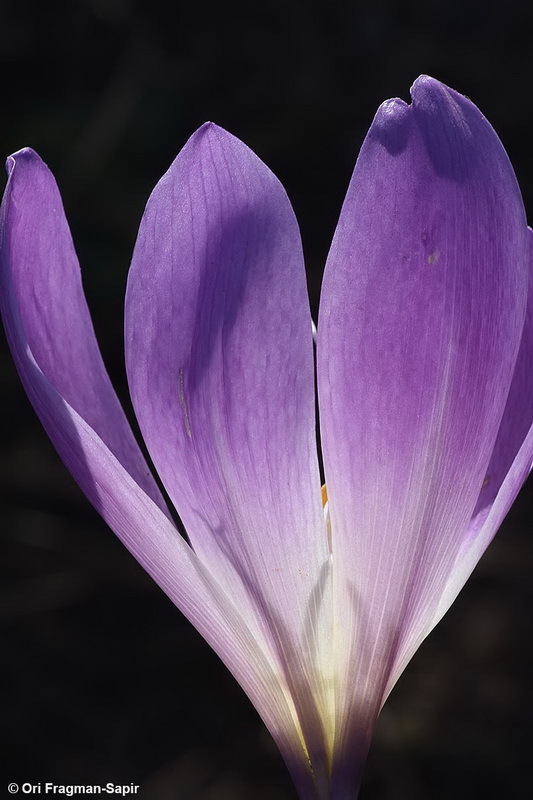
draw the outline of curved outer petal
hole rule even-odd
[[[529,291],[526,318],[511,388],[491,459],[473,518],[470,523],[432,623],[432,627],[437,624],[453,602],[479,560],[497,532],[533,465],[533,246],[533,232],[529,228],[530,260]]]
[[[0,305],[6,334],[24,389],[59,454],[92,504],[138,561],[205,638],[246,691],[274,737],[305,800],[317,797],[290,694],[261,636],[181,536],[169,518],[139,484],[138,461],[131,461],[131,449],[119,451],[130,456],[125,466],[84,416],[92,416],[80,389],[62,369],[77,369],[63,337],[71,340],[82,332],[91,333],[79,282],[72,251],[55,185],[50,182],[50,174],[35,154],[27,151],[10,162],[11,174],[1,210],[0,229]],[[102,405],[109,400],[101,386],[107,387],[91,341],[71,343],[94,369],[84,376],[78,373],[82,388],[102,407],[103,418],[93,415],[92,419],[107,436],[111,420],[120,421],[112,403],[107,418]],[[56,281],[61,282],[63,311],[54,308],[58,300]],[[42,182],[33,183],[28,171],[35,167]],[[41,356],[42,365],[37,363],[32,344]],[[26,330],[26,324],[32,335],[31,345]],[[22,176],[17,175],[22,157]],[[72,405],[62,394],[69,394]]]
[[[346,198],[326,266],[318,330],[318,371],[321,429],[331,525],[334,568],[335,651],[341,671],[337,717],[337,789],[358,778],[349,775],[347,745],[357,729],[370,731],[400,651],[424,619],[428,628],[473,513],[492,452],[508,394],[524,322],[528,274],[528,244],[524,210],[512,168],[494,131],[472,103],[436,81],[422,76],[413,86],[411,107],[396,99],[381,105],[362,149]]]
[[[467,548],[483,525],[509,471],[522,445],[533,422],[533,240],[533,231],[528,228],[530,250],[529,255],[530,266],[527,311],[521,342],[508,398],[491,458],[472,520],[463,543],[463,548]]]
[[[445,585],[442,591],[430,622],[429,615],[433,606],[428,606],[428,613],[421,618],[409,637],[398,650],[392,674],[385,695],[389,693],[397,679],[424,639],[441,619],[453,603],[498,530],[529,473],[533,464],[533,356],[533,232],[529,228],[530,256],[529,289],[526,318],[510,391],[490,461],[472,519],[461,541],[456,557]]]
[[[61,395],[99,435],[125,468],[161,508],[165,510],[165,503],[138,446],[110,381],[102,360],[82,288],[80,269],[57,185],[49,169],[33,150],[27,147],[9,158],[7,165],[10,175],[4,198],[5,229],[4,254],[8,258],[13,288],[27,341],[37,363]]]
[[[131,266],[126,297],[126,363],[133,403],[150,455],[201,560],[268,636],[293,695],[312,761],[325,758],[320,724],[310,692],[324,695],[329,679],[324,677],[318,647],[329,657],[327,637],[327,574],[329,559],[316,450],[312,329],[299,232],[288,198],[274,175],[242,142],[209,122],[193,135],[153,192],[143,216]],[[328,704],[323,695],[317,703]]]

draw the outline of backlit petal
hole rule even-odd
[[[138,446],[112,386],[102,360],[82,288],[80,269],[57,185],[51,172],[35,152],[27,147],[9,158],[7,163],[9,178],[3,201],[3,229],[2,250],[3,268],[9,270],[11,284],[26,339],[38,366],[56,390],[98,434],[140,486],[165,510],[165,504]]]
[[[310,692],[325,692],[318,647],[329,655],[326,612],[329,558],[321,498],[315,434],[312,328],[298,227],[284,189],[270,171],[243,143],[215,125],[206,124],[193,135],[153,192],[143,216],[128,281],[126,301],[126,364],[134,407],[152,459],[184,523],[193,548],[238,604],[260,623],[291,688],[309,748],[323,751],[321,726]]]
[[[348,746],[359,737],[364,751],[363,727],[368,731],[394,676],[399,652],[424,619],[428,625],[451,570],[480,493],[503,414],[522,333],[528,282],[528,243],[524,210],[514,174],[499,139],[475,105],[438,82],[423,76],[413,85],[411,106],[399,100],[387,101],[379,110],[359,156],[327,262],[318,327],[318,373],[321,428],[333,548],[336,639],[335,652],[341,673],[338,704],[338,781],[355,781],[355,772],[348,778]]]
[[[12,172],[1,213],[0,305],[7,337],[21,380],[31,402],[60,456],[92,504],[142,566],[211,645],[248,694],[278,744],[303,798],[315,800],[315,789],[289,688],[277,669],[261,631],[252,619],[245,617],[232,596],[222,589],[214,576],[182,537],[168,517],[132,476],[131,459],[125,465],[114,455],[108,445],[64,395],[90,416],[91,408],[85,405],[77,387],[70,386],[66,368],[77,369],[70,361],[73,357],[61,335],[72,338],[81,332],[91,333],[79,281],[72,276],[72,251],[62,252],[65,240],[55,227],[60,211],[57,190],[41,197],[52,204],[45,207],[39,228],[40,203],[33,207],[34,218],[23,213],[32,196],[27,187],[32,186],[37,193],[42,184],[29,179],[13,192],[13,179],[19,165],[19,156]],[[101,368],[88,335],[84,341],[71,344],[85,359],[85,367],[97,367],[92,373],[78,378],[95,402],[109,402],[108,395],[100,396]],[[55,309],[60,295],[57,280],[63,290],[62,303],[72,302],[82,320],[69,318],[70,309]],[[109,431],[109,418],[91,417],[106,435]],[[43,367],[36,360],[26,332],[26,324],[31,333]],[[32,296],[35,304],[34,317],[26,305]],[[21,226],[24,219],[30,228],[25,237]],[[26,153],[23,157],[35,162],[36,154]],[[64,222],[61,214],[59,223],[64,233]],[[45,169],[41,162],[37,162],[37,170]]]
[[[533,464],[533,240],[533,232],[529,229],[530,251],[530,273],[528,303],[525,323],[511,388],[491,459],[473,517],[464,537],[452,571],[432,623],[434,626],[449,608],[496,533],[530,471]]]

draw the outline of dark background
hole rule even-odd
[[[322,266],[358,149],[379,103],[392,95],[408,99],[409,86],[420,72],[429,73],[470,96],[492,122],[509,151],[533,219],[532,14],[529,3],[510,0],[381,1],[312,4],[299,0],[215,4],[124,0],[5,0],[0,6],[1,113],[0,150],[5,154],[31,144],[57,175],[84,271],[84,281],[106,362],[123,400],[128,404],[122,359],[122,304],[126,274],[139,220],[149,191],[195,128],[208,118],[230,129],[261,156],[285,184],[301,224],[315,314]],[[245,696],[200,637],[150,581],[94,513],[60,463],[25,398],[2,339],[0,355],[1,402],[0,461],[2,580],[2,795],[8,782],[51,780],[60,783],[138,782],[147,800],[288,800],[295,796],[277,751]],[[527,798],[533,776],[531,720],[533,572],[533,497],[530,485],[523,491],[505,525],[458,601],[412,662],[382,713],[367,771],[362,800],[393,800]]]

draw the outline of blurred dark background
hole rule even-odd
[[[85,286],[105,359],[122,399],[128,405],[122,358],[122,303],[127,270],[140,216],[151,188],[196,127],[208,118],[230,129],[262,157],[286,185],[301,225],[313,308],[316,313],[322,267],[358,149],[379,103],[392,95],[407,99],[410,85],[420,72],[430,73],[476,101],[498,131],[515,166],[529,214],[533,219],[532,5],[516,0],[435,0],[309,3],[302,0],[271,0],[265,3],[163,3],[158,0],[4,0],[0,6],[0,58],[2,73],[0,149],[5,155],[27,144],[38,150],[58,178],[84,272]],[[279,755],[245,696],[196,632],[145,575],[91,509],[56,456],[26,400],[2,338],[0,365],[2,415],[0,473],[2,548],[2,794],[7,782],[136,783],[147,800],[288,800],[295,797]],[[362,800],[463,800],[531,797],[533,580],[533,491],[526,486],[503,528],[458,601],[409,666],[382,714],[368,766]]]

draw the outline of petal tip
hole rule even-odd
[[[410,90],[412,103],[415,108],[433,105],[441,98],[445,97],[450,98],[454,93],[450,88],[436,79],[422,73],[414,82]]]
[[[10,176],[16,164],[32,163],[40,165],[44,164],[37,152],[30,147],[24,147],[9,156],[6,161],[6,171],[9,177]]]
[[[402,117],[406,112],[410,106],[405,101],[400,98],[394,97],[396,98],[391,98],[383,102],[378,108],[376,115],[380,120],[383,117],[387,119],[391,119],[398,116]]]
[[[208,120],[202,124],[193,135],[204,135],[208,134],[216,128],[216,124],[209,120]]]
[[[398,155],[404,150],[409,137],[410,115],[410,106],[399,98],[392,98],[381,104],[376,113],[368,136],[374,137],[384,146],[391,155]]]
[[[421,74],[414,82],[411,87],[410,92],[412,98],[419,90],[441,88],[448,88],[439,81],[433,77],[426,74]]]
[[[474,107],[472,103],[463,95],[440,81],[428,75],[421,74],[414,82],[411,88],[410,93],[414,110],[424,112],[430,111],[435,112],[439,107],[449,115],[451,111],[453,117],[464,116],[464,109],[465,105]],[[477,114],[481,116],[481,112],[476,108]]]
[[[221,136],[228,137],[232,135],[222,127],[211,121],[205,121],[196,131],[191,138],[200,141],[206,138],[216,137],[220,138]]]
[[[193,133],[185,146],[184,150],[190,147],[193,152],[201,153],[205,148],[209,149],[210,146],[228,146],[235,145],[239,140],[234,136],[222,127],[211,121],[206,121]]]
[[[9,156],[9,159],[13,159],[15,161],[32,160],[43,161],[34,149],[30,147],[23,147]]]

